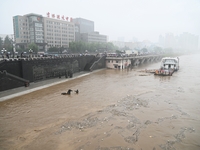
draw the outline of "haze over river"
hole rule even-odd
[[[160,62],[137,67],[131,70],[117,70],[107,69],[95,72],[83,77],[72,80],[34,92],[5,101],[0,103],[0,149],[3,150],[97,150],[200,150],[200,55],[188,55],[180,56],[180,70],[171,76],[155,76],[151,73],[139,72],[145,69],[156,69],[160,67]],[[68,89],[79,90],[79,94],[72,93],[71,96],[61,95],[62,92],[66,92]]]

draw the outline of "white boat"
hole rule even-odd
[[[155,71],[154,75],[157,75],[170,76],[175,72],[173,71],[178,71],[179,69],[179,58],[177,57],[173,58],[171,57],[164,57],[163,59],[162,57],[160,69]]]
[[[162,57],[161,65],[161,69],[164,69],[178,71],[179,69],[179,58],[177,57],[164,57],[163,59]]]

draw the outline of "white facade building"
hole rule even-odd
[[[27,48],[29,43],[34,43],[38,45],[39,49],[39,51],[43,51],[46,50],[51,47],[65,47],[65,48],[69,47],[69,42],[75,41],[75,26],[73,22],[71,21],[61,19],[58,17],[57,19],[48,17],[44,17],[41,15],[31,13],[23,16],[18,15],[13,17],[14,36],[15,40],[16,46],[24,48]]]
[[[123,57],[106,57],[106,67],[110,69],[126,69],[130,64],[131,66],[131,60],[129,58]]]

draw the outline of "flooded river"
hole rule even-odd
[[[92,73],[86,76],[72,80],[34,92],[5,101],[0,103],[0,149],[3,150],[97,150],[200,150],[200,60],[200,55],[186,55],[180,57],[180,70],[171,76],[155,76],[149,73],[140,72],[140,70],[149,69],[155,69],[159,67],[161,63],[156,63],[128,70],[115,70],[107,69]],[[79,94],[73,93],[70,95],[61,95],[62,92],[66,92],[68,89],[79,90]]]

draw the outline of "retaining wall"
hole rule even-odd
[[[100,58],[96,57],[93,55],[89,55],[85,56],[81,56],[54,58],[44,58],[46,57],[38,58],[31,58],[15,60],[9,60],[0,61],[0,71],[3,72],[4,70],[9,73],[27,80],[29,80],[29,82],[34,82],[47,79],[60,77],[63,76],[68,77],[72,77],[74,73],[78,72],[83,71],[87,68],[90,68],[95,61]],[[14,81],[14,79],[9,78],[2,74],[0,77],[0,91],[2,91],[22,86],[22,83],[13,85]],[[104,65],[100,65],[94,68],[94,69],[98,69],[105,68],[105,63]]]

